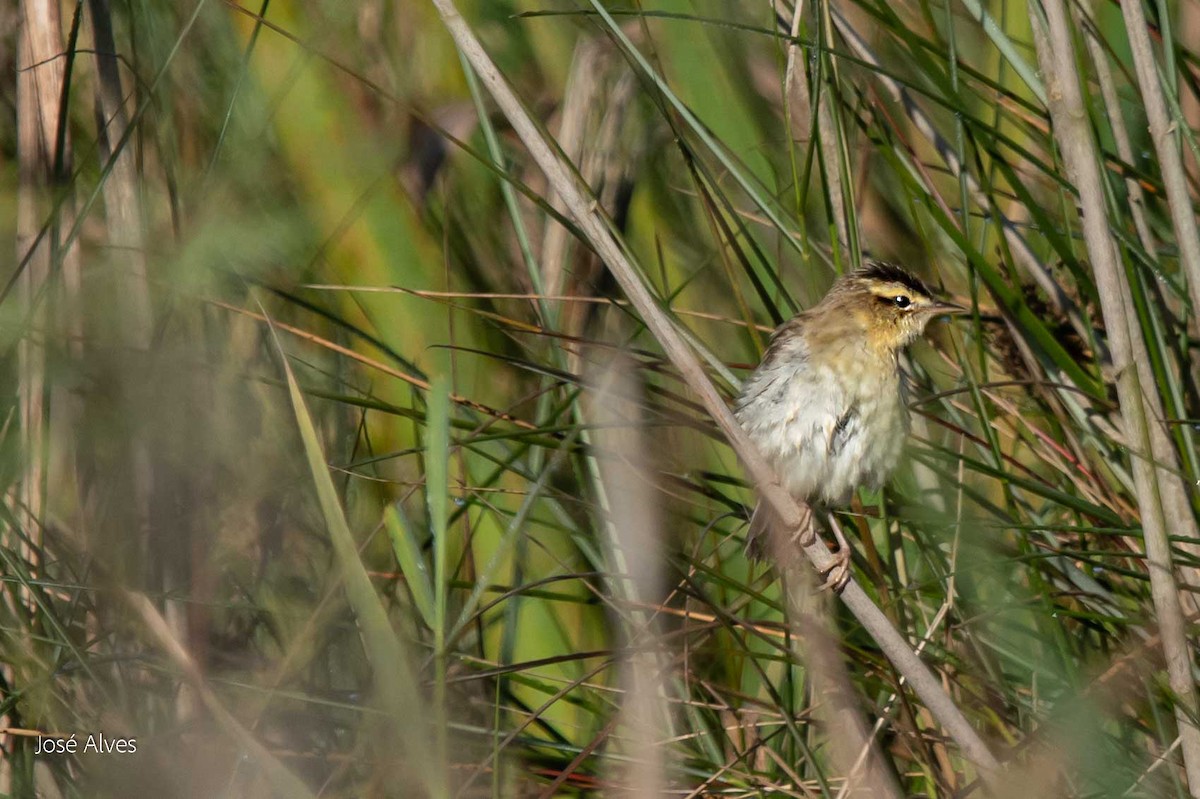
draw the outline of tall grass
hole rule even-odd
[[[1191,4],[840,3],[476,1],[457,6],[524,108],[496,103],[496,82],[454,44],[433,2],[274,3],[84,4],[48,17],[22,5],[3,187],[13,259],[1,302],[9,391],[3,412],[0,643],[4,789],[13,796],[477,796],[664,795],[1185,797],[1199,795],[1194,688],[1199,554],[1200,266],[1194,259],[1200,84]],[[974,310],[970,317],[935,329],[905,360],[914,428],[904,466],[885,490],[861,495],[838,519],[855,544],[853,596],[813,595],[804,573],[755,566],[741,552],[752,486],[712,411],[760,356],[772,326],[810,303],[864,252],[901,262]],[[861,613],[869,605],[935,673],[928,691]],[[929,692],[942,693],[1001,771],[994,776]],[[82,751],[89,733],[137,740],[135,755]],[[37,754],[40,736],[76,734],[75,754]],[[543,170],[547,157],[568,164],[582,204]]]

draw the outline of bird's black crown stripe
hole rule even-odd
[[[893,264],[876,261],[869,261],[855,273],[855,278],[893,282],[904,286],[913,292],[925,296],[932,296],[930,291],[923,282],[905,270]]]

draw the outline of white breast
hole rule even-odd
[[[788,490],[799,498],[834,505],[847,503],[856,487],[879,487],[897,464],[904,441],[906,427],[899,389],[899,380],[896,368],[880,369],[878,364],[867,370],[862,359],[839,360],[846,367],[837,372],[798,357],[758,370],[748,381],[737,408],[739,420],[765,456],[772,462]]]

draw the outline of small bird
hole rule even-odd
[[[898,360],[900,351],[921,335],[929,321],[940,315],[964,313],[963,307],[936,299],[924,283],[899,266],[870,260],[864,266],[840,278],[818,304],[777,328],[762,361],[745,382],[734,407],[737,418],[787,489],[798,500],[824,509],[847,505],[858,487],[879,488],[895,468],[909,427]],[[850,549],[834,520],[829,517],[839,545],[825,585],[840,590],[849,579]],[[762,557],[765,533],[774,516],[760,500],[751,518],[746,551],[754,558]],[[808,546],[816,537],[810,524],[801,530],[800,546]]]

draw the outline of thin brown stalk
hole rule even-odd
[[[594,201],[584,191],[514,93],[451,0],[432,0],[442,21],[518,135],[561,198],[574,219],[624,291],[681,376],[705,406],[745,465],[746,470],[786,529],[798,530],[806,513],[780,484],[774,473],[743,432],[694,353],[646,285]],[[840,598],[911,686],[968,759],[985,773],[995,772],[999,764],[980,736],[942,687],[937,677],[912,650],[908,643],[860,587],[851,580]],[[819,570],[832,566],[833,556],[819,541],[803,549],[806,556]]]
[[[817,145],[820,149],[820,157],[824,166],[825,183],[839,247],[845,250],[849,244],[849,221],[852,217],[848,212],[837,133],[832,115],[835,105],[833,86],[836,76],[827,73],[833,68],[831,63],[826,70],[826,85],[818,93],[817,121],[818,127]],[[805,11],[804,0],[797,0],[791,14],[784,80],[784,108],[794,139],[807,147],[812,146],[812,97],[804,69],[805,55],[799,41],[801,24]],[[782,16],[787,13],[785,4],[776,0],[776,12]],[[832,49],[832,29],[825,25],[826,43]],[[827,5],[823,4],[818,13],[827,13]]]
[[[1123,429],[1129,441],[1135,487],[1140,507],[1152,595],[1163,641],[1169,683],[1176,696],[1176,717],[1181,739],[1181,750],[1192,796],[1200,796],[1200,730],[1192,721],[1197,705],[1191,657],[1170,549],[1152,428],[1158,421],[1149,418],[1147,396],[1154,392],[1154,384],[1145,384],[1136,362],[1149,360],[1129,307],[1129,289],[1110,233],[1098,153],[1079,84],[1074,44],[1066,11],[1060,0],[1043,0],[1046,29],[1032,6],[1030,14],[1039,61],[1048,86],[1049,107],[1055,136],[1068,172],[1079,193],[1082,230],[1095,277],[1110,344]]]
[[[834,118],[838,102],[835,91],[837,85],[836,64],[831,55],[822,69],[824,84],[818,94],[817,116],[819,143],[824,169],[825,185],[837,234],[837,240],[844,257],[848,257],[847,249],[850,241],[850,224],[857,224],[857,215],[851,212],[854,203],[853,184],[843,172],[843,146]],[[828,0],[819,0],[819,7],[815,11],[823,17],[821,28],[824,35],[824,44],[830,54],[834,51],[833,31]],[[803,83],[804,77],[801,73],[799,80]]]
[[[347,346],[341,345],[295,326],[268,319],[265,315],[216,300],[208,300],[209,304],[263,323],[269,323],[274,329],[284,331],[301,339],[325,348],[423,390],[430,390],[430,383],[426,380],[410,375],[360,353]],[[450,398],[454,403],[494,418],[503,420],[523,429],[536,430],[537,426],[503,411],[492,408],[457,394],[451,393]]]
[[[126,303],[121,315],[128,344],[142,349],[149,348],[151,333],[150,291],[147,277],[138,171],[132,148],[127,146],[113,158],[111,170],[103,186],[105,216],[110,249],[125,260],[122,300]],[[89,0],[93,32],[96,41],[97,91],[98,108],[102,124],[101,140],[107,147],[122,140],[130,121],[119,68],[108,0]],[[106,161],[114,154],[108,152],[103,154]]]
[[[576,163],[582,163],[585,153],[585,144],[594,131],[587,128],[589,120],[602,100],[601,76],[610,59],[609,43],[603,38],[582,41],[575,49],[564,93],[564,101],[560,110],[556,137],[566,156]],[[547,294],[560,293],[566,284],[573,242],[568,230],[560,225],[548,225],[544,234],[541,256],[544,288]],[[558,210],[562,210],[561,201],[557,196],[550,196],[550,202]]]
[[[793,134],[798,141],[807,143],[811,136],[811,100],[806,79],[803,70],[804,55],[798,42],[804,6],[803,0],[797,0],[792,16],[789,32],[793,40],[788,43],[784,88],[784,106]]]

